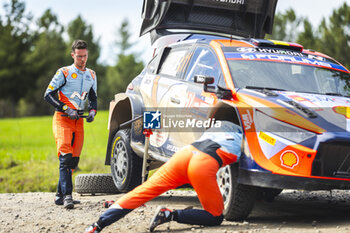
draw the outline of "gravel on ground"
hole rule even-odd
[[[261,232],[268,233],[272,232],[303,233],[350,232],[350,191],[321,191],[317,192],[285,190],[273,202],[257,201],[252,213],[244,222],[234,222],[224,221],[221,226],[213,227],[194,226],[181,224],[174,222],[164,224],[158,227],[155,232],[179,232],[202,233],[246,233]],[[76,205],[73,210],[66,210],[61,206],[54,205],[54,193],[47,193],[8,193],[0,194],[0,201],[1,205],[0,232],[6,233],[13,232],[17,233],[34,232],[59,232],[64,233],[83,232],[86,227],[98,219],[99,215],[106,210],[103,206],[103,202],[109,200],[115,200],[123,194],[113,195],[80,195],[75,193],[73,197],[80,200],[81,204]],[[126,232],[133,232],[137,233],[148,232],[149,221],[152,217],[157,206],[164,205],[173,209],[178,209],[190,206],[200,209],[200,204],[194,192],[172,190],[149,202],[144,206],[137,209],[119,221],[102,230],[107,233]]]

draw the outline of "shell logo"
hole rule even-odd
[[[299,161],[299,157],[297,155],[294,151],[284,151],[286,152],[282,153],[281,158],[280,156],[281,164],[282,166],[293,169],[297,164],[298,166]]]
[[[74,73],[70,76],[74,79],[78,78],[77,77],[77,74],[75,73]]]
[[[333,111],[344,116],[348,119],[350,119],[350,107],[344,106],[335,106],[337,107],[333,107]]]

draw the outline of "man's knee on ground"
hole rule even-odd
[[[222,215],[218,216],[213,216],[213,218],[208,219],[206,226],[207,225],[208,226],[215,226],[219,225],[223,222],[224,216]]]
[[[222,214],[218,216],[214,216],[209,212],[204,210],[196,209],[186,209],[182,210],[175,210],[173,213],[174,218],[172,219],[180,223],[191,224],[209,226],[216,226],[221,224],[224,218]]]

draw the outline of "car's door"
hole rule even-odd
[[[180,147],[192,142],[199,137],[210,124],[208,119],[208,115],[212,106],[217,102],[217,96],[213,93],[205,92],[203,88],[203,84],[194,83],[194,76],[201,75],[214,78],[214,83],[210,85],[212,86],[214,90],[221,78],[223,79],[221,68],[217,58],[213,50],[207,45],[199,45],[194,51],[183,78],[186,87],[185,100],[184,104],[181,109],[183,115],[187,117],[190,124],[187,124],[190,126],[183,129],[181,134],[175,134],[171,135],[171,139],[174,143],[176,145]]]
[[[162,128],[155,130],[150,138],[150,149],[163,156],[170,157],[175,151],[173,144],[169,139],[169,134],[177,130],[166,122],[173,119],[173,114],[180,108],[185,105],[186,99],[186,93],[187,87],[182,79],[184,71],[187,66],[191,52],[192,45],[180,45],[182,46],[167,47],[157,54],[158,57],[153,59],[148,66],[148,70],[140,85],[141,86],[140,91],[147,111],[159,111],[161,114],[161,122]]]
[[[197,124],[197,121],[206,122],[210,108],[217,100],[215,93],[208,93],[203,90],[203,84],[194,83],[194,77],[197,75],[209,76],[214,78],[214,83],[211,85],[215,87],[222,77],[222,72],[217,57],[210,47],[206,45],[199,46],[184,46],[168,48],[160,55],[158,66],[155,58],[154,65],[150,62],[149,69],[154,72],[148,72],[145,76],[141,84],[146,110],[159,110],[161,114],[162,128],[154,131],[150,139],[151,149],[152,150],[163,156],[169,157],[180,148],[197,139],[205,129],[205,126],[201,127],[196,127],[204,124]]]
[[[210,124],[208,119],[208,115],[217,98],[214,93],[205,92],[203,89],[203,84],[194,83],[194,78],[197,74],[214,78],[214,82],[211,86],[215,87],[222,76],[221,68],[214,53],[208,45],[198,45],[191,54],[189,63],[178,84],[170,87],[164,99],[166,107],[166,112],[170,119],[166,119],[164,123],[163,128],[167,127],[168,141],[167,147],[174,151],[192,142],[199,137]]]

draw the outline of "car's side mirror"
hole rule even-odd
[[[232,92],[231,90],[224,87],[221,87],[220,85],[216,86],[218,87],[216,93],[216,95],[219,96],[217,97],[221,99],[225,99],[229,100],[233,98]]]
[[[201,75],[198,75],[194,76],[194,81],[195,83],[199,83],[204,84],[204,91],[208,92],[215,93],[215,88],[216,87],[208,86],[208,84],[213,84],[214,82],[214,77],[207,76]]]

